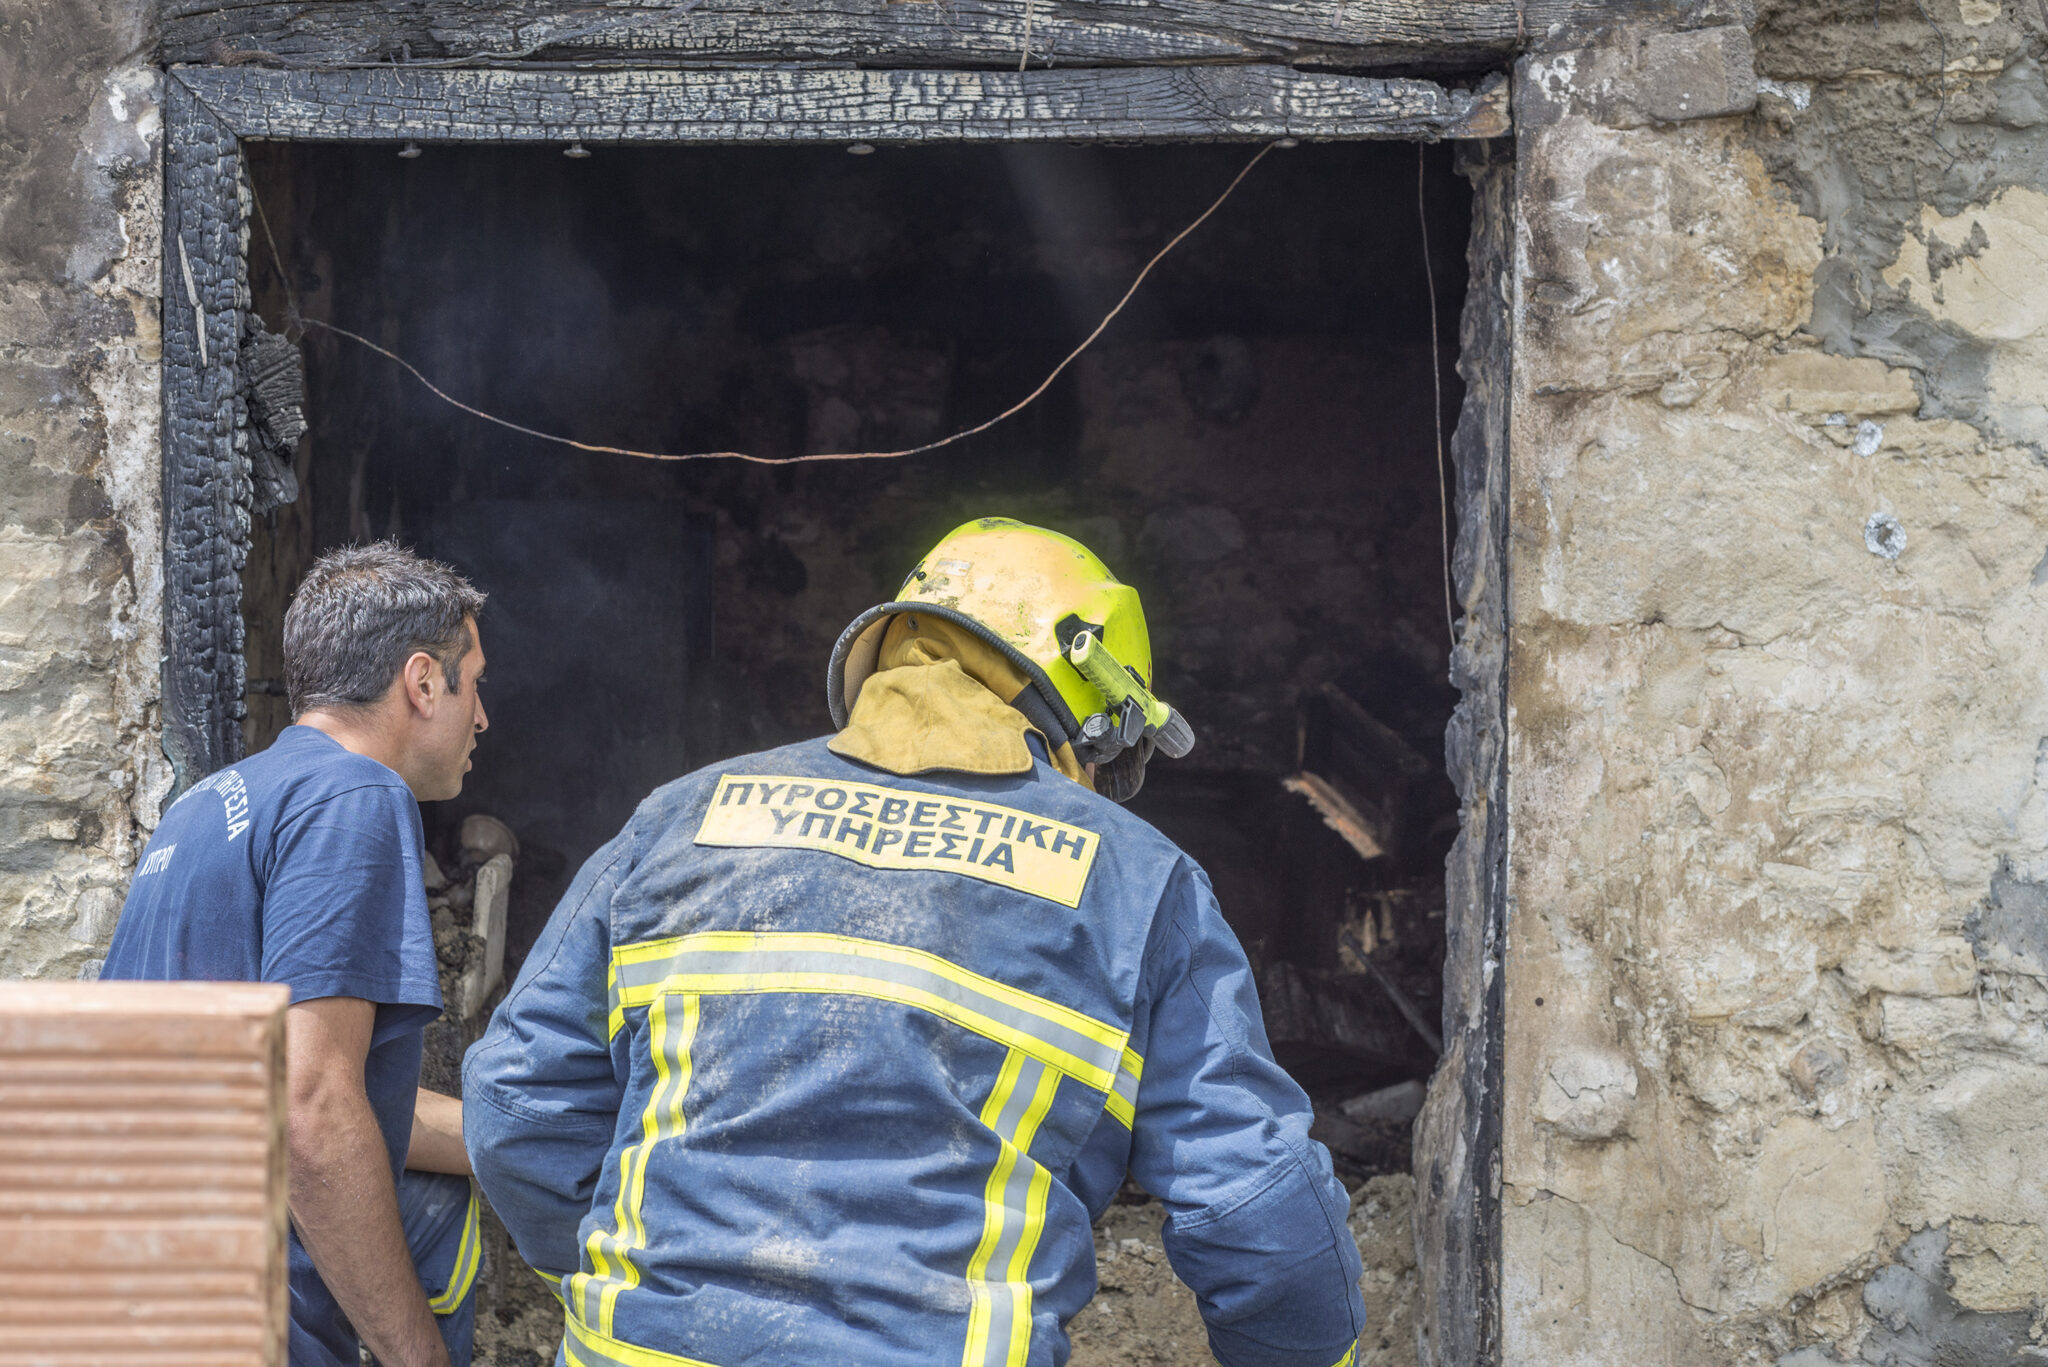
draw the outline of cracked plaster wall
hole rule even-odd
[[[0,977],[90,977],[110,936],[133,861],[153,824],[168,778],[158,745],[158,656],[161,638],[158,314],[161,201],[159,75],[149,64],[153,6],[142,0],[0,0]]]
[[[1530,57],[1520,80],[1511,551],[1510,892],[1503,1184],[1504,1360],[1516,1364],[1936,1364],[1994,1367],[2048,1361],[2048,692],[2048,107],[2041,7],[1979,0],[1765,2],[1750,27],[1762,92],[1754,111],[1677,124],[1618,116],[1585,51]]]

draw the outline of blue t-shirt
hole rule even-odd
[[[397,1177],[408,1150],[422,1055],[422,1031],[442,1009],[437,966],[422,876],[422,837],[418,804],[398,774],[310,727],[291,726],[266,750],[195,785],[164,814],[139,864],[101,974],[102,979],[255,981],[286,984],[295,1002],[344,995],[378,1003],[363,1082]],[[293,1231],[290,1248],[291,1360],[295,1367],[356,1362],[353,1335]]]

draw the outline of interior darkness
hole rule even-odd
[[[462,814],[492,811],[522,838],[507,967],[515,967],[577,867],[658,783],[716,759],[825,732],[824,661],[845,622],[893,593],[907,567],[948,528],[976,514],[1007,514],[1077,535],[1144,593],[1162,693],[1192,720],[1201,741],[1185,762],[1156,762],[1134,808],[1200,859],[1259,969],[1275,1049],[1331,1118],[1341,1100],[1429,1072],[1434,1052],[1339,942],[1348,932],[1432,1023],[1440,1013],[1444,858],[1456,828],[1441,742],[1451,710],[1427,294],[1414,145],[1358,143],[1276,150],[1150,280],[1098,344],[1034,406],[983,436],[913,460],[835,464],[658,463],[580,452],[493,427],[441,402],[384,358],[318,329],[304,334],[311,430],[297,454],[300,500],[261,521],[247,578],[252,749],[285,725],[276,647],[285,596],[311,555],[349,541],[392,535],[458,565],[486,590],[491,726],[462,799],[426,809],[430,843],[445,848]],[[1026,394],[1105,313],[1152,252],[1199,213],[1245,163],[1251,148],[661,149],[435,148],[255,145],[251,171],[285,265],[252,233],[251,277],[264,318],[283,328],[292,304],[399,351],[454,396],[528,426],[583,440],[667,451],[738,450],[768,456],[909,446],[983,420]],[[1462,396],[1453,364],[1470,203],[1443,147],[1422,152],[1446,424]],[[1350,784],[1387,804],[1387,853],[1365,859],[1281,781],[1299,769],[1306,725],[1312,768],[1351,765]],[[1354,1133],[1338,1157],[1355,1172],[1406,1164],[1404,1121],[1395,1154]],[[1333,709],[1377,737],[1363,761],[1318,741]]]

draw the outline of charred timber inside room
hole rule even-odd
[[[947,529],[973,515],[1000,513],[1064,530],[1090,545],[1145,596],[1161,693],[1193,722],[1200,743],[1184,762],[1156,761],[1134,807],[1201,861],[1257,967],[1275,1052],[1316,1099],[1327,1139],[1350,1175],[1407,1169],[1409,1126],[1437,1052],[1444,949],[1444,865],[1459,813],[1442,754],[1452,708],[1428,281],[1415,145],[1361,141],[1276,150],[1157,271],[1099,342],[1033,405],[983,436],[910,460],[825,464],[662,463],[582,452],[493,427],[438,399],[384,357],[317,328],[304,334],[308,429],[294,460],[298,497],[258,516],[245,582],[250,750],[287,724],[277,652],[285,596],[312,555],[349,541],[390,535],[459,566],[486,590],[491,726],[462,799],[426,809],[430,848],[451,864],[462,817],[488,811],[518,833],[505,973],[510,976],[578,866],[658,784],[706,762],[824,731],[823,665],[835,636]],[[676,149],[457,148],[251,143],[250,176],[283,262],[252,227],[248,270],[259,313],[285,331],[295,307],[390,347],[462,401],[527,426],[587,441],[667,451],[739,450],[774,457],[912,446],[981,421],[1021,398],[1098,322],[1153,252],[1203,210],[1252,154],[1248,146]],[[1441,144],[1420,153],[1446,444],[1460,405],[1457,345],[1472,197]]]

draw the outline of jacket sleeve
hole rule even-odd
[[[600,1167],[613,1140],[623,1088],[614,1066],[609,1037],[610,902],[630,863],[631,826],[585,863],[478,1042],[466,1056],[463,1074],[464,1138],[476,1179],[525,1260],[552,1282],[580,1267],[578,1225],[589,1210]]]
[[[1221,916],[1206,875],[1184,859],[1171,880],[1153,929],[1141,982],[1133,1045],[1144,1057],[1132,1130],[1131,1175],[1168,1207],[1164,1246],[1176,1274],[1195,1292],[1215,1357],[1226,1367],[1332,1367],[1347,1358],[1364,1326],[1359,1254],[1347,1223],[1349,1202],[1323,1146],[1307,1137],[1312,1115],[1307,1096],[1272,1060],[1249,963]]]

